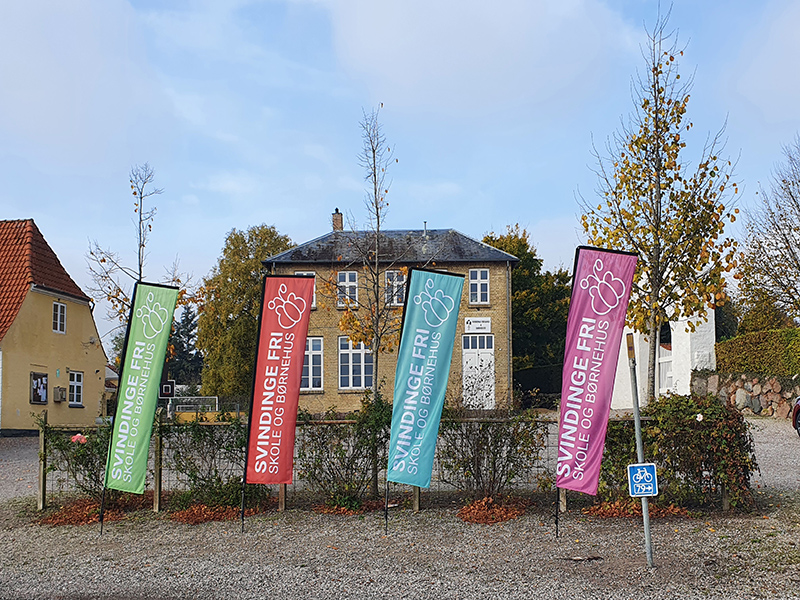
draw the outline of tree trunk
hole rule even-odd
[[[371,472],[370,493],[373,499],[379,498],[378,482],[379,468],[378,462],[377,433],[373,430],[371,438],[370,458],[372,473]],[[373,372],[372,399],[373,406],[376,401],[378,388],[377,372],[378,362],[378,349],[375,345],[375,341],[373,341]],[[374,419],[372,426],[375,427]]]
[[[648,405],[656,396],[656,363],[658,355],[657,351],[659,342],[658,336],[659,332],[659,321],[654,313],[651,313],[650,323],[648,335],[649,339],[648,362],[648,369],[646,395]]]

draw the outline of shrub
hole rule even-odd
[[[635,441],[635,423],[629,419],[624,421],[609,421],[608,425],[598,488],[598,497],[606,501],[614,501],[628,498],[627,464],[638,463]]]
[[[487,418],[488,411],[481,411],[481,419],[470,419],[471,411],[458,408],[447,408],[441,423],[438,446],[438,451],[441,480],[478,498],[495,498],[504,493],[537,466],[547,439],[547,426],[530,410],[517,415],[504,410],[491,411],[491,416]]]
[[[372,497],[378,497],[378,475],[380,471],[388,461],[388,446],[390,435],[392,415],[392,405],[385,400],[379,388],[373,396],[371,390],[367,390],[362,401],[362,407],[356,414],[356,438],[368,446],[371,478],[370,483]]]
[[[188,487],[189,493],[180,496],[180,505],[187,505],[190,496],[192,501],[210,506],[238,506],[241,500],[241,484],[245,461],[245,448],[247,440],[247,427],[236,416],[221,412],[215,422],[207,422],[202,418],[186,423],[162,426],[163,434],[170,452],[165,452],[164,461],[166,466],[175,472],[179,481]],[[246,497],[249,503],[257,504],[270,497],[269,486],[250,485]]]
[[[717,371],[729,373],[760,373],[776,376],[791,377],[800,372],[800,329],[788,328],[778,330],[760,331],[747,334],[716,344]]]
[[[653,418],[647,427],[652,451],[659,458],[660,476],[664,481],[663,488],[667,497],[672,497],[680,504],[695,502],[707,503],[724,488],[728,491],[732,506],[745,506],[751,502],[750,477],[757,468],[753,440],[744,417],[731,405],[723,402],[713,395],[702,396],[696,395],[689,396],[669,395],[660,398],[649,405],[644,412]]]
[[[371,478],[372,452],[369,443],[369,435],[363,435],[368,429],[364,427],[359,427],[355,419],[343,420],[333,409],[329,409],[321,418],[313,418],[308,412],[301,412],[298,416],[298,423],[302,423],[302,428],[297,437],[296,448],[296,465],[299,477],[305,480],[313,491],[322,494],[328,504],[351,509],[359,508],[368,489]]]
[[[685,506],[710,504],[718,497],[723,488],[727,489],[732,506],[744,507],[751,501],[750,478],[757,466],[752,436],[742,415],[732,406],[721,401],[715,395],[699,396],[666,395],[652,402],[643,411],[643,415],[650,418],[643,424],[643,441],[646,461],[655,463],[658,469],[659,495],[655,501],[660,504],[674,503]],[[598,495],[605,500],[616,500],[627,495],[627,465],[637,462],[633,421],[609,422]]]
[[[33,416],[46,439],[48,472],[59,471],[66,472],[79,491],[97,500],[101,498],[104,485],[105,468],[111,433],[111,427],[105,426],[94,428],[85,428],[79,433],[65,431],[46,424],[37,414]]]

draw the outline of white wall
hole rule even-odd
[[[715,342],[715,326],[714,311],[710,309],[707,322],[695,322],[695,332],[687,332],[688,319],[681,319],[670,324],[672,340],[672,372],[673,384],[672,391],[677,394],[685,395],[690,393],[692,370],[709,369],[713,371],[716,367],[714,346]],[[626,336],[631,330],[626,327],[622,338],[611,408],[625,410],[633,408],[630,368],[628,360]],[[633,332],[635,343],[636,366],[640,407],[645,404],[647,379],[649,342],[644,334]]]

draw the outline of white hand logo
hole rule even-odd
[[[142,320],[143,326],[143,334],[148,339],[153,339],[163,331],[169,317],[168,310],[160,305],[160,303],[154,301],[154,295],[151,291],[147,297],[145,305],[137,309],[136,315]]]
[[[278,317],[278,324],[284,329],[290,329],[296,325],[301,319],[307,307],[306,301],[292,292],[287,295],[287,288],[285,284],[281,284],[279,288],[278,296],[268,302],[268,307],[272,310],[274,310]]]
[[[429,291],[434,287],[434,283],[432,279],[427,279],[425,286],[426,290],[414,297],[414,303],[420,305],[425,315],[425,320],[429,326],[436,328],[442,325],[447,319],[455,306],[453,298],[444,294],[442,290],[436,290],[432,296]]]
[[[594,273],[589,275],[580,282],[580,287],[584,290],[588,288],[592,301],[592,308],[597,315],[606,315],[618,306],[626,291],[624,282],[620,279],[614,277],[610,271],[602,272],[604,266],[602,260],[598,258],[595,262],[594,267]],[[591,284],[593,279],[594,285]]]

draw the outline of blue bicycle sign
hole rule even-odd
[[[642,463],[638,464],[632,464],[627,466],[629,486],[629,493],[631,497],[648,497],[658,495],[658,487],[656,473],[656,466],[652,463]]]

